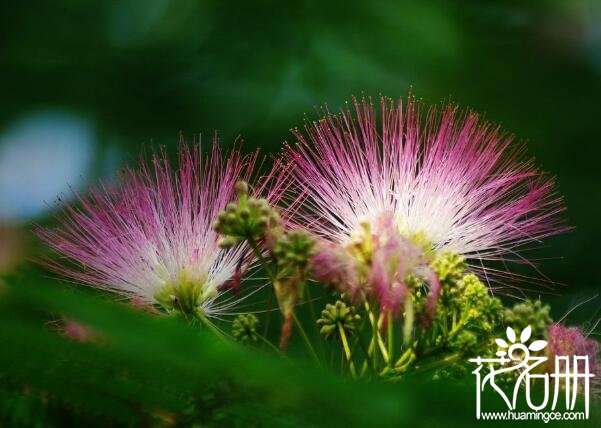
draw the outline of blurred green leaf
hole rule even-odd
[[[177,319],[149,314],[83,291],[45,280],[28,281],[9,279],[8,284],[0,288],[0,408],[0,420],[11,426],[63,426],[70,421],[80,426],[183,425],[199,424],[213,426],[404,426],[467,426],[475,421],[474,385],[470,382],[457,385],[413,379],[397,384],[381,382],[352,382],[316,368],[303,361],[294,362],[215,339]],[[55,320],[74,320],[95,332],[91,342],[74,341],[58,331]]]

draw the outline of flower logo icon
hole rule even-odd
[[[531,326],[527,326],[521,333],[518,342],[516,332],[511,327],[507,327],[506,334],[508,341],[499,338],[495,339],[496,344],[501,348],[509,348],[508,351],[502,350],[497,351],[496,355],[500,357],[505,357],[508,353],[511,355],[513,350],[517,348],[524,350],[526,350],[526,344],[531,337],[532,333]],[[527,346],[527,350],[534,352],[539,351],[545,348],[548,342],[544,340],[536,340]]]

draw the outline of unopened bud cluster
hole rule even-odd
[[[221,211],[213,225],[213,229],[224,236],[218,244],[223,248],[229,248],[247,239],[259,239],[264,236],[269,227],[274,227],[280,223],[280,217],[276,209],[272,208],[265,199],[257,199],[248,195],[248,186],[244,181],[239,181],[236,185],[236,191],[239,198],[237,202],[232,202],[227,205],[225,209]]]
[[[467,266],[467,264],[464,257],[458,254],[449,252],[445,252],[437,256],[431,264],[431,268],[436,272],[441,282],[446,284],[450,284],[461,279]]]
[[[232,326],[232,336],[238,341],[242,343],[256,342],[259,336],[257,330],[259,323],[258,318],[253,314],[241,314],[233,321]]]
[[[528,326],[532,327],[532,334],[533,338],[541,339],[546,337],[548,328],[554,323],[550,315],[551,306],[543,304],[540,300],[528,300],[516,304],[511,308],[505,309],[504,316],[504,321],[506,325],[512,326],[512,328],[522,330]]]
[[[279,268],[286,271],[299,271],[304,272],[308,269],[311,257],[314,253],[314,240],[307,231],[299,230],[293,230],[284,234],[275,244],[273,250],[273,254],[277,262]]]
[[[338,333],[339,325],[347,333],[354,333],[357,327],[357,324],[360,319],[360,315],[356,314],[353,306],[349,306],[339,299],[335,304],[327,304],[321,314],[321,318],[317,320],[317,324],[321,326],[320,333],[328,338]]]

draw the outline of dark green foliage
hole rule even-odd
[[[220,341],[176,318],[148,314],[88,293],[51,283],[25,283],[12,280],[0,292],[0,426],[317,426],[406,426],[409,422],[419,426],[442,426],[436,415],[453,415],[445,418],[444,426],[465,426],[474,420],[473,384],[444,384],[409,380],[399,384],[350,382],[300,361],[294,362]],[[56,327],[56,320],[73,319],[94,333],[81,341],[70,339]],[[437,412],[431,413],[431,406],[436,406]]]

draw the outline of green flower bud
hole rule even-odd
[[[471,355],[480,345],[480,340],[477,335],[473,332],[469,330],[462,330],[456,335],[451,338],[449,342],[449,349],[455,352],[459,352],[466,355]]]
[[[250,212],[249,208],[248,208],[244,207],[246,208],[241,208],[239,213],[241,218],[244,220],[248,220],[250,217]]]
[[[293,271],[297,269],[302,271],[307,270],[311,256],[314,254],[314,240],[306,231],[300,230],[294,230],[286,233],[279,239],[276,242],[273,249],[273,254],[277,261],[279,267],[284,270]]]
[[[248,193],[248,184],[244,181],[241,180],[236,183],[235,188],[236,194],[237,192],[238,197],[246,196]]]
[[[490,333],[498,325],[502,318],[503,314],[503,307],[501,301],[491,295],[487,287],[473,274],[467,274],[457,284],[458,291],[463,295],[459,297],[461,305],[461,311],[464,317],[469,321],[471,325],[482,331]]]
[[[550,306],[544,304],[539,300],[528,300],[515,304],[513,307],[504,311],[504,323],[519,332],[530,325],[532,329],[532,337],[536,339],[545,339],[548,328],[553,322],[550,313]]]
[[[274,223],[269,219],[280,217],[275,208],[270,207],[266,200],[249,197],[247,184],[239,181],[236,185],[236,191],[239,197],[238,202],[232,202],[227,204],[226,208],[219,213],[217,219],[213,225],[215,231],[227,237],[231,237],[236,240],[227,240],[223,241],[223,247],[228,248],[235,243],[246,240],[252,240],[256,241],[264,238],[268,231],[268,227],[273,227]]]
[[[232,336],[238,341],[242,343],[256,342],[259,337],[257,330],[259,325],[259,321],[257,317],[253,314],[241,314],[233,321],[232,326]]]
[[[235,224],[237,220],[237,217],[235,213],[233,212],[229,212],[226,216],[226,223],[228,223],[230,225]]]
[[[321,314],[321,318],[317,320],[317,324],[321,326],[320,333],[329,338],[338,334],[339,325],[344,329],[346,333],[351,334],[356,331],[358,321],[360,320],[360,316],[355,313],[354,307],[348,306],[342,301],[338,300],[334,305],[328,303]]]
[[[431,264],[431,268],[437,273],[440,279],[443,284],[457,281],[462,277],[467,266],[464,257],[458,254],[449,252],[445,252],[445,253],[438,255]]]
[[[261,198],[257,200],[259,209],[263,209],[261,208],[265,207],[269,208],[269,204],[268,202],[265,198]]]
[[[269,216],[269,215],[271,211],[270,207],[266,205],[260,205],[259,212],[261,215],[266,217]]]
[[[259,217],[258,221],[257,222],[257,226],[259,226],[261,228],[266,228],[269,223],[269,221],[267,217]]]
[[[234,237],[228,236],[229,237],[224,237],[220,239],[219,239],[218,243],[219,247],[224,249],[228,249],[232,247],[237,244],[238,240]]]
[[[481,347],[487,343],[487,338],[492,336],[500,324],[503,317],[503,307],[501,301],[490,294],[488,287],[473,274],[464,275],[458,280],[448,281],[449,277],[456,278],[456,274],[446,276],[447,281],[443,285],[441,293],[440,305],[437,307],[436,322],[446,326],[451,326],[448,335],[439,338],[439,344],[446,344],[452,352],[476,351],[476,346]],[[444,263],[448,267],[452,263]],[[452,270],[446,269],[447,274]],[[446,258],[451,261],[454,258]]]

